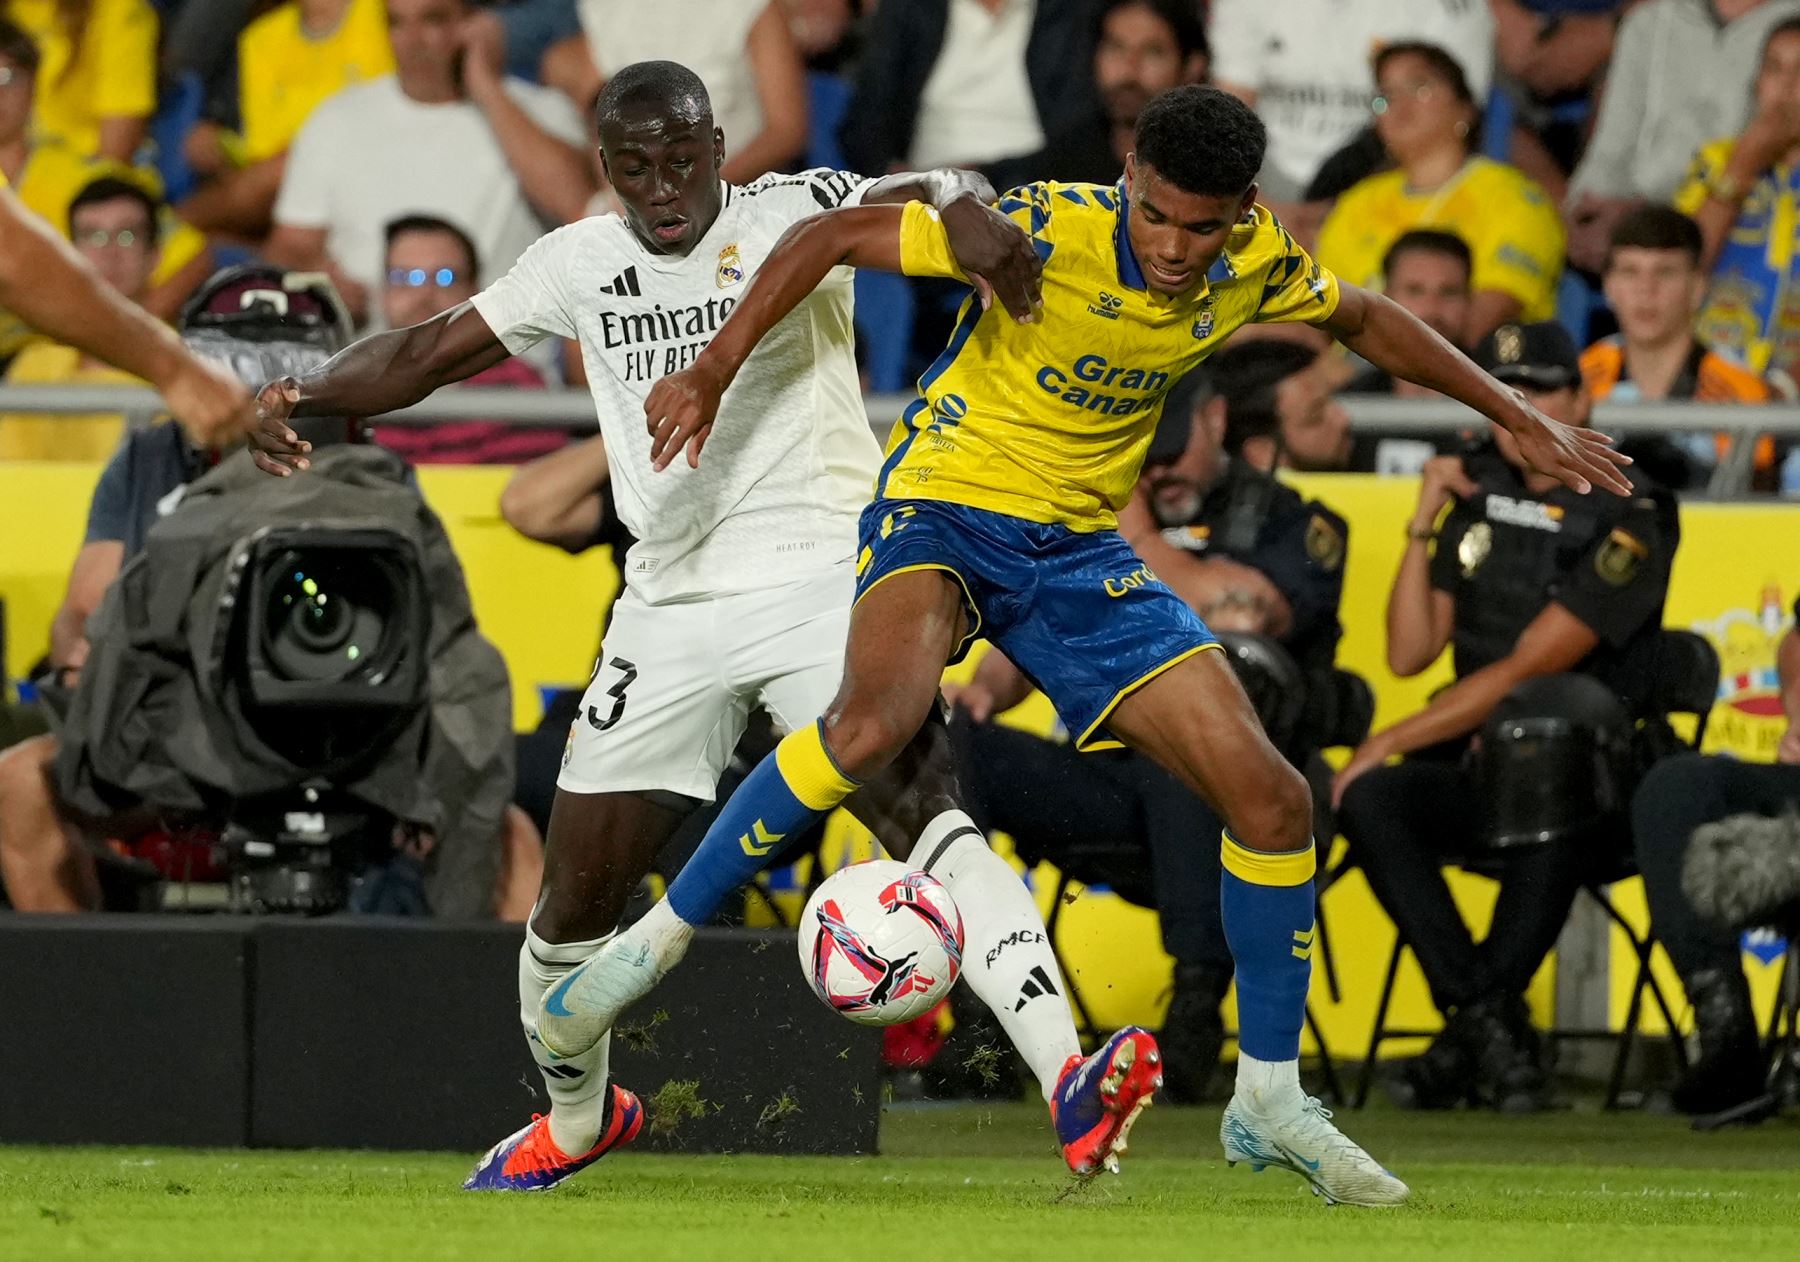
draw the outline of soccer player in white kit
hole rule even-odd
[[[556,1057],[537,1038],[538,1008],[553,985],[610,940],[626,899],[688,808],[709,799],[755,705],[791,731],[817,719],[839,685],[853,593],[857,521],[880,463],[855,372],[850,270],[832,277],[762,343],[725,399],[706,465],[653,472],[642,401],[656,380],[691,363],[730,313],[750,276],[789,226],[822,209],[880,201],[930,200],[939,207],[963,266],[1020,318],[1031,318],[1040,266],[1026,235],[985,204],[993,194],[981,178],[950,170],[875,180],[823,169],[731,187],[717,176],[724,150],[700,79],[674,62],[641,62],[610,79],[597,104],[602,156],[625,213],[588,218],[545,235],[473,302],[417,326],[369,336],[308,375],[269,384],[258,399],[266,422],[252,445],[259,466],[283,475],[307,463],[284,421],[298,415],[369,415],[405,406],[552,336],[579,341],[609,455],[616,510],[639,541],[626,558],[626,582],[565,754],[546,847],[544,881],[520,957],[520,1013],[553,1107],[495,1146],[464,1184],[471,1189],[538,1190],[553,1186],[637,1135],[644,1116],[636,1096],[607,1080],[607,1040],[570,1058]],[[956,805],[941,724],[847,804],[897,858],[912,853],[949,888],[965,918],[964,977],[992,1009],[1038,1078],[1053,1111],[1084,1140],[1064,1153],[1080,1174],[1110,1164],[1155,1080],[1156,1045],[1143,1031],[1122,1032],[1088,1063],[1081,1059],[1063,982],[1032,896]]]

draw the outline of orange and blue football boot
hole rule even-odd
[[[1141,1028],[1129,1025],[1112,1035],[1096,1052],[1085,1058],[1073,1056],[1065,1063],[1050,1103],[1053,1122],[1064,1157],[1073,1174],[1084,1177],[1096,1175],[1103,1169],[1117,1174],[1120,1154],[1125,1153],[1130,1129],[1162,1083],[1160,1051],[1153,1036]]]
[[[635,1094],[616,1085],[609,1085],[611,1096],[610,1107],[597,1144],[581,1156],[571,1156],[563,1152],[552,1139],[547,1115],[535,1115],[529,1125],[492,1147],[463,1184],[464,1191],[547,1191],[616,1149],[630,1143],[642,1129],[645,1111]]]

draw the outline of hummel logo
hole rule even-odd
[[[613,278],[610,283],[599,287],[600,292],[620,296],[641,296],[636,267],[632,266]]]
[[[785,834],[771,834],[760,819],[753,823],[754,842],[748,833],[740,837],[740,847],[747,856],[760,857],[766,855],[784,838]]]
[[[1055,995],[1060,994],[1051,979],[1041,966],[1034,966],[1021,989],[1020,996],[1013,1011],[1018,1012],[1032,999],[1046,995]]]
[[[1294,931],[1293,936],[1293,946],[1290,953],[1298,959],[1305,960],[1310,959],[1317,934],[1316,925],[1304,931]]]

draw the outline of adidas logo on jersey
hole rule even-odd
[[[636,269],[633,265],[615,277],[610,283],[599,287],[600,292],[617,296],[642,296]]]

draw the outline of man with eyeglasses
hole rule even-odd
[[[74,196],[68,212],[68,231],[76,249],[111,290],[138,305],[143,301],[158,263],[158,203],[145,188],[120,176],[108,175],[91,181]],[[0,460],[105,460],[118,444],[125,418],[116,412],[75,415],[11,414],[0,418]],[[80,384],[85,385],[142,385],[141,380],[74,346],[40,338],[28,344],[9,365],[5,379],[8,385]]]
[[[478,291],[479,256],[468,234],[445,218],[413,214],[390,222],[385,229],[386,265],[380,299],[385,322],[389,328],[405,328],[431,320],[473,298]],[[515,464],[535,459],[563,447],[569,436],[561,429],[532,429],[495,420],[475,419],[418,427],[376,426],[375,440],[412,463]],[[538,369],[522,356],[510,356],[467,379],[464,384],[476,387],[542,389],[545,383]]]

